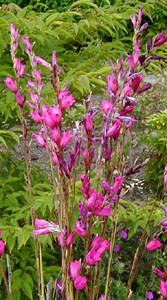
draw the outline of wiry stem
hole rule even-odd
[[[12,297],[12,294],[10,290],[9,291],[8,281],[5,273],[3,268],[2,261],[0,258],[0,272],[4,281],[6,288],[8,296],[8,299],[10,300],[14,299]]]

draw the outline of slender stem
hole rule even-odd
[[[8,254],[6,256],[7,260],[7,264],[8,274],[8,281],[9,293],[12,295],[11,280],[11,276],[12,272],[11,271],[10,258]]]
[[[8,281],[5,273],[3,268],[2,261],[0,258],[0,272],[4,281],[6,288],[8,296],[8,299],[10,300],[14,299],[12,297],[12,293],[10,293],[9,286],[8,285]]]
[[[108,263],[107,276],[105,290],[105,295],[104,300],[107,300],[108,293],[109,287],[110,276],[112,261],[114,247],[116,236],[117,230],[118,214],[118,203],[119,202],[115,203],[115,206],[113,218],[113,225],[111,237],[110,248],[109,259]]]
[[[144,242],[147,236],[147,234],[146,229],[153,215],[154,210],[156,205],[154,205],[150,213],[150,215],[146,224],[145,229],[142,234],[140,240],[138,248],[136,250],[133,261],[131,269],[127,286],[127,291],[126,295],[125,300],[127,300],[131,299],[131,290],[132,284],[134,280],[136,274],[136,270],[138,262],[140,255],[141,250]]]
[[[42,257],[42,253],[41,244],[40,247],[40,272],[41,286],[41,300],[45,300],[44,291],[44,285],[43,270]]]

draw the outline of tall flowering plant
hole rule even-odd
[[[61,280],[57,281],[56,287],[61,299],[65,300],[80,299],[80,290],[84,291],[87,299],[92,300],[102,299],[107,300],[110,295],[110,278],[112,267],[112,259],[117,231],[119,199],[125,194],[123,188],[125,177],[136,172],[135,166],[128,166],[125,160],[124,149],[127,134],[130,129],[137,121],[134,113],[134,109],[138,101],[137,96],[151,88],[151,83],[144,84],[142,72],[153,60],[159,60],[163,58],[150,54],[155,49],[167,41],[167,35],[163,32],[157,35],[155,39],[151,37],[147,44],[147,51],[145,55],[140,55],[140,46],[141,42],[139,38],[147,27],[147,23],[141,25],[143,8],[140,8],[138,16],[132,15],[131,19],[134,27],[133,50],[131,55],[127,55],[126,59],[119,58],[116,65],[110,60],[111,72],[106,81],[107,99],[103,99],[98,107],[91,106],[91,96],[85,102],[85,113],[82,124],[70,131],[65,131],[62,121],[66,112],[77,102],[69,90],[69,85],[60,88],[60,76],[64,68],[58,66],[57,51],[53,51],[51,63],[36,55],[33,50],[33,45],[29,38],[21,36],[13,23],[11,26],[11,54],[16,78],[8,77],[3,81],[14,95],[20,109],[22,117],[23,134],[25,143],[27,167],[27,186],[31,203],[33,234],[35,243],[38,279],[38,292],[40,300],[45,298],[43,277],[38,262],[42,263],[41,256],[41,249],[37,236],[56,233],[62,253],[61,271]],[[55,202],[55,220],[50,221],[38,218],[38,212],[34,210],[34,202],[31,187],[31,173],[30,154],[30,147],[26,140],[28,128],[25,116],[25,110],[31,110],[29,116],[37,124],[38,132],[31,135],[40,147],[44,148],[50,159],[50,165]],[[50,80],[54,93],[54,103],[51,107],[43,103],[43,89],[46,83],[43,78],[43,71],[45,67],[50,73]],[[99,295],[99,278],[102,261],[104,256],[108,256],[108,265],[104,295]],[[26,67],[17,56],[17,51],[20,43],[25,44],[25,51],[28,56],[32,70],[30,74],[25,73]],[[71,225],[71,218],[74,213],[76,194],[76,182],[80,175],[82,196],[78,204],[78,217],[74,226]],[[84,245],[84,255],[79,260],[75,260],[74,244],[76,235],[80,237]],[[137,253],[131,272],[128,284],[126,299],[130,299],[133,279],[133,272],[139,253]],[[23,76],[28,77],[27,83],[28,97],[23,96],[20,81]],[[96,133],[94,122],[96,114],[101,114],[101,132]],[[97,176],[96,180],[98,187],[94,188],[91,176],[95,168]],[[92,231],[97,225],[101,225],[99,234],[95,236]],[[106,229],[109,223],[112,223],[111,237],[107,235]],[[77,170],[80,160],[83,160],[81,175],[77,174]]]

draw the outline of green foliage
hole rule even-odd
[[[149,185],[150,185],[154,192],[156,192],[159,197],[162,197],[163,193],[163,176],[164,168],[167,163],[167,140],[166,136],[167,130],[167,111],[165,108],[165,110],[158,112],[160,113],[152,114],[151,116],[147,117],[146,122],[147,129],[145,137],[146,136],[147,137],[145,140],[146,144],[148,145],[151,152],[150,160],[147,167],[146,172],[146,180]]]

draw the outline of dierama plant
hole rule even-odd
[[[60,89],[60,75],[65,67],[58,67],[57,54],[54,50],[51,64],[35,54],[29,38],[21,36],[15,26],[11,23],[11,52],[16,78],[7,77],[4,82],[14,95],[22,113],[23,133],[25,139],[28,131],[25,118],[25,108],[31,109],[30,118],[37,124],[38,132],[32,135],[40,147],[44,148],[50,157],[50,161],[53,189],[55,197],[55,220],[49,221],[37,218],[38,213],[33,210],[32,221],[33,229],[32,234],[35,236],[55,233],[58,237],[58,242],[62,251],[62,279],[57,281],[57,289],[61,298],[65,300],[80,299],[80,291],[84,290],[87,300],[109,299],[110,293],[110,281],[113,253],[117,231],[118,215],[118,205],[120,197],[124,194],[123,185],[125,177],[135,172],[135,166],[128,167],[124,155],[124,149],[126,136],[129,130],[137,121],[134,114],[134,109],[138,101],[137,96],[151,88],[151,83],[143,84],[142,71],[149,65],[152,60],[159,60],[163,57],[151,55],[152,51],[166,42],[167,36],[163,31],[154,38],[150,37],[147,46],[147,51],[145,55],[140,55],[140,37],[149,24],[141,25],[143,10],[141,6],[138,16],[132,15],[131,19],[134,27],[133,52],[125,58],[119,58],[116,64],[110,61],[112,72],[107,78],[107,99],[103,99],[98,107],[92,107],[90,96],[85,102],[86,112],[80,127],[69,131],[64,130],[62,122],[66,112],[76,101],[69,91],[69,85]],[[43,89],[45,84],[42,73],[41,66],[49,71],[51,75],[50,79],[54,92],[54,105],[50,106],[43,104]],[[80,175],[82,196],[78,204],[78,218],[73,229],[70,220],[74,212],[76,197],[76,181],[78,180],[77,167],[83,158],[83,171]],[[102,260],[105,252],[109,252],[108,267],[106,277],[106,286],[102,296],[99,293],[100,288],[99,281]],[[21,59],[16,57],[18,48],[21,41],[25,46],[25,51],[29,58],[32,70],[31,74],[25,74],[25,67],[22,63]],[[85,246],[84,255],[79,260],[75,260],[74,244],[75,234],[79,236]],[[29,99],[23,96],[21,92],[20,81],[21,76],[29,76],[27,84]],[[131,272],[128,284],[126,299],[131,299],[131,286],[134,278],[133,272],[139,253],[137,253]],[[39,299],[45,299],[43,278],[37,267],[38,275]],[[33,209],[33,199],[31,191],[30,164],[28,156],[27,171],[28,186],[31,204]],[[94,117],[99,113],[102,121],[101,128],[101,133],[95,134]],[[92,176],[94,170],[96,170],[96,176],[97,188],[93,187]],[[102,225],[98,235],[94,236],[92,230],[98,225]],[[112,230],[110,238],[106,233],[108,223],[112,223]],[[152,242],[148,247],[157,248],[157,243]],[[68,156],[65,151],[69,145]]]

